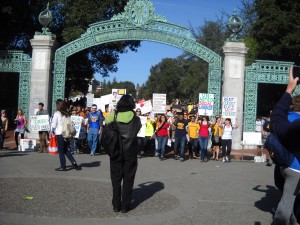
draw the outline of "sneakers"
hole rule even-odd
[[[96,154],[92,153],[91,152],[90,156],[94,156]]]
[[[56,168],[55,171],[66,171],[66,168],[58,167],[60,168]]]
[[[155,152],[155,157],[159,157],[161,155],[157,152]]]
[[[178,155],[175,155],[174,158],[174,160],[178,160]]]
[[[163,161],[165,160],[165,157],[161,157],[160,160]]]
[[[224,158],[222,161],[223,163],[227,163],[227,162]]]
[[[184,162],[184,159],[182,158],[180,158],[180,162]]]

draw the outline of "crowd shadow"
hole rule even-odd
[[[146,182],[138,185],[139,188],[137,188],[133,189],[133,200],[131,204],[132,209],[136,208],[137,207],[141,204],[149,199],[153,196],[158,192],[164,189],[164,184],[161,182]]]
[[[268,212],[272,214],[273,216],[274,212],[272,209],[273,208],[274,210],[277,206],[281,198],[281,192],[275,187],[270,185],[266,185],[266,188],[261,188],[261,185],[258,185],[253,188],[254,191],[265,193],[265,196],[263,197],[259,200],[254,203],[255,207],[265,212]]]
[[[81,163],[80,166],[83,167],[91,168],[92,167],[100,167],[101,163],[101,161],[96,161],[92,162],[86,163]]]

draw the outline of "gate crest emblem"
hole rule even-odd
[[[140,27],[149,24],[154,21],[167,22],[167,21],[164,16],[159,16],[154,14],[154,8],[152,3],[148,0],[130,0],[123,10],[125,11],[114,16],[113,16],[111,20],[125,20],[130,24],[134,26]]]

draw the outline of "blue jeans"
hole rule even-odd
[[[58,149],[59,156],[61,167],[62,168],[66,168],[66,160],[65,156],[67,156],[67,157],[72,164],[72,165],[76,164],[76,161],[70,151],[68,151],[68,149],[70,146],[70,142],[69,140],[67,141],[64,139],[62,135],[56,135],[57,139]]]
[[[91,151],[90,153],[94,155],[97,148],[98,140],[98,135],[99,129],[91,128],[90,127],[87,138],[88,140],[88,144]]]
[[[161,155],[161,157],[164,157],[165,155],[165,148],[168,140],[168,136],[157,136],[158,145],[157,152],[158,153],[162,154]]]
[[[199,136],[199,141],[201,152],[201,160],[204,160],[202,159],[207,158],[207,148],[209,137],[207,137]]]
[[[183,158],[184,160],[185,156],[185,152],[186,140],[186,136],[182,136],[184,137],[175,137],[175,142],[174,146],[175,150],[175,155],[178,155],[179,149],[179,142],[180,144],[180,158]]]

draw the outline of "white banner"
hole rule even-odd
[[[145,137],[145,135],[146,129],[147,117],[143,116],[139,116],[139,117],[141,121],[142,126],[140,130],[137,135],[139,137]]]
[[[87,101],[87,107],[92,107],[94,96],[94,94],[88,94],[86,95]]]
[[[199,116],[200,115],[212,116],[213,114],[214,95],[215,94],[199,93],[199,95],[198,112]]]
[[[74,124],[75,125],[76,133],[75,138],[79,138],[79,137],[81,130],[81,126],[84,119],[83,117],[77,116],[71,116],[71,120]]]
[[[166,94],[163,94],[153,93],[153,110],[152,108],[153,113],[164,114],[166,113]]]
[[[39,131],[48,131],[50,130],[49,115],[38,115],[34,116],[31,116],[30,118],[30,122],[31,130],[36,132]]]
[[[137,103],[136,105],[136,109],[135,110],[139,108],[140,110],[141,108],[141,114],[145,114],[151,112],[152,110],[152,104],[150,100],[146,101],[145,101],[141,103]]]

